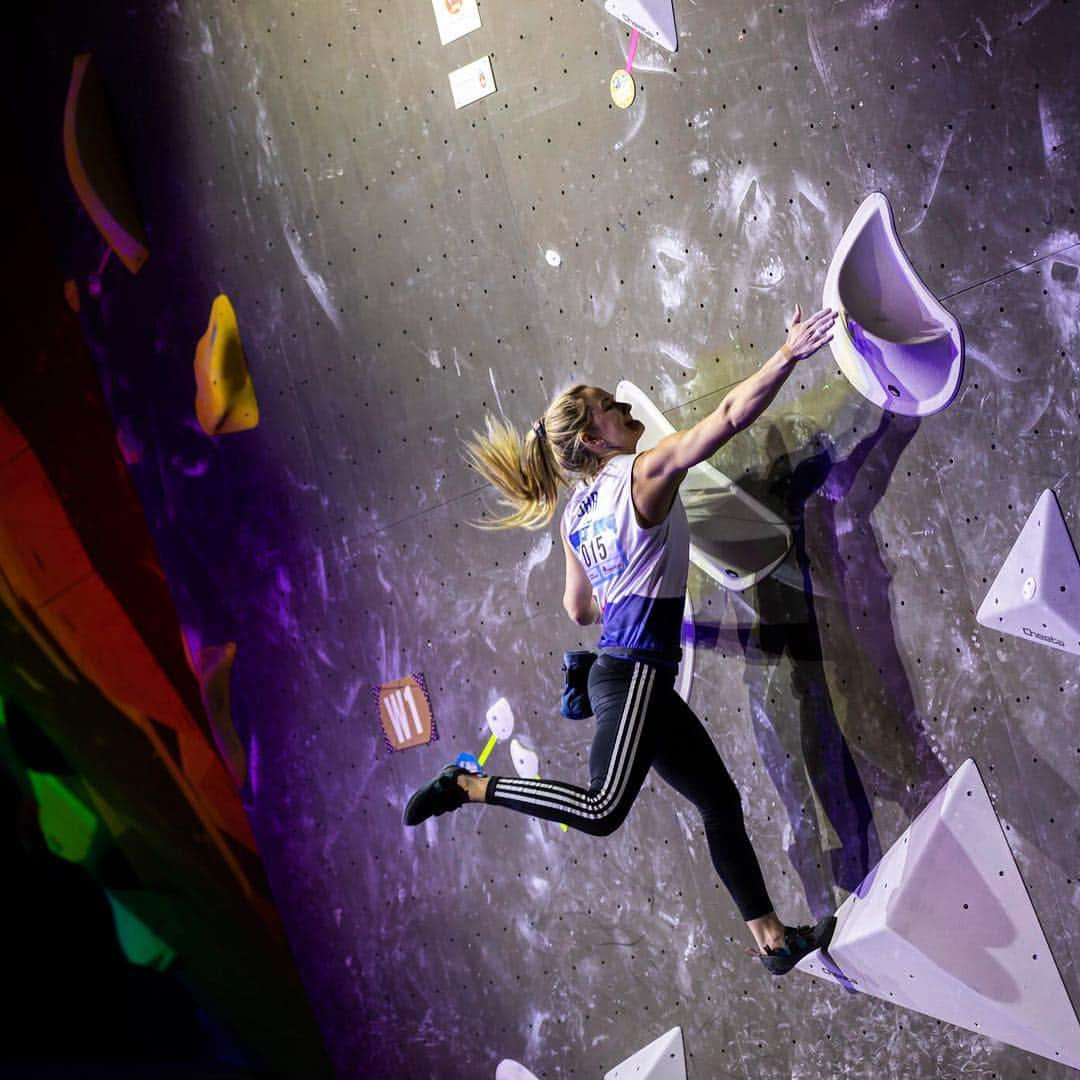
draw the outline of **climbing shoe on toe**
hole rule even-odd
[[[836,919],[833,915],[819,921],[815,926],[785,927],[785,946],[776,950],[766,947],[765,954],[760,956],[761,961],[769,972],[774,975],[782,975],[788,972],[803,958],[817,949],[827,948],[835,929]]]
[[[455,810],[469,800],[466,791],[456,782],[459,775],[469,775],[468,770],[455,765],[447,765],[437,776],[415,792],[411,797],[405,809],[403,820],[406,825],[415,826],[432,816],[436,816]]]

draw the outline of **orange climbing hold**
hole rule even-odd
[[[103,85],[88,52],[75,57],[64,111],[63,134],[65,160],[72,185],[88,214],[108,244],[130,272],[136,273],[148,257],[148,243],[130,186],[120,160],[119,150],[111,127]]]
[[[231,303],[225,295],[219,295],[213,303],[207,330],[197,344],[194,363],[196,382],[196,415],[201,427],[208,435],[218,435],[248,430],[257,426],[259,415],[253,384],[248,371],[241,343],[236,315]]]

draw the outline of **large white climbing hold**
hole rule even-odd
[[[702,462],[690,469],[680,488],[680,496],[687,514],[690,531],[690,560],[727,590],[742,591],[766,577],[783,561],[792,543],[792,532],[780,517],[740,488],[708,462]],[[616,387],[615,398],[631,406],[633,416],[642,422],[644,430],[638,445],[640,452],[650,449],[676,429],[647,393],[628,380],[621,380]]]
[[[824,305],[838,312],[830,348],[839,367],[858,392],[882,409],[909,416],[927,416],[946,408],[957,394],[964,369],[964,338],[959,324],[922,282],[901,245],[887,197],[875,191],[865,198],[842,236],[827,272],[823,293]]]
[[[688,705],[693,676],[695,643],[695,633],[694,612],[689,593],[687,593],[684,600],[683,619],[681,633],[683,654],[675,687],[676,692]]]
[[[1080,1066],[1080,1024],[990,799],[973,759],[965,762],[837,912],[837,927],[826,955],[817,950],[797,965],[804,971],[842,986],[850,992],[863,992],[1076,1068]]]
[[[1032,511],[976,615],[977,621],[986,627],[1075,654],[1080,655],[1080,561],[1053,490],[1046,489]]]
[[[681,1028],[675,1027],[606,1073],[605,1080],[686,1080],[685,1056]]]

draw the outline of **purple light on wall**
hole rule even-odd
[[[854,895],[859,899],[865,899],[868,895],[873,885],[878,869],[878,864],[870,871],[856,889]]]

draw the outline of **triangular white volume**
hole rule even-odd
[[[504,1059],[496,1066],[495,1080],[539,1080],[532,1072],[519,1063],[510,1059]]]
[[[967,759],[837,912],[837,926],[827,953],[816,951],[799,963],[800,969],[856,992],[861,991],[1071,1066],[1080,1068],[1080,1024],[976,765]]]
[[[677,51],[677,39],[674,14],[673,0],[605,0],[605,10],[672,53]]]
[[[686,1080],[685,1058],[681,1028],[675,1027],[606,1073],[605,1080]]]
[[[686,510],[691,534],[690,559],[721,586],[733,591],[742,591],[766,577],[783,561],[792,543],[792,532],[781,518],[736,485],[708,462],[702,462],[690,469],[680,488],[680,497]],[[676,430],[648,394],[628,380],[621,380],[616,388],[616,401],[630,404],[633,416],[645,426],[637,448],[643,452]]]
[[[843,235],[827,272],[823,295],[824,305],[838,312],[831,344],[833,355],[843,374],[862,395],[883,409],[907,416],[926,416],[944,409],[957,394],[964,367],[964,338],[958,322],[923,284],[899,242],[889,201],[881,192],[873,192],[863,201]]]
[[[977,621],[986,627],[1080,655],[1080,562],[1053,490],[1047,489],[1041,495],[976,615]]]

